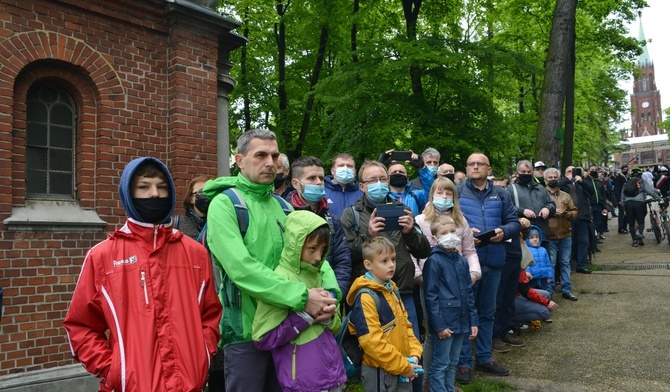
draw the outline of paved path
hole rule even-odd
[[[559,309],[552,313],[554,323],[544,325],[541,331],[524,332],[521,337],[527,342],[525,347],[512,349],[510,353],[494,354],[495,359],[511,370],[511,376],[494,378],[475,372],[472,377],[484,377],[509,382],[521,391],[670,391],[670,263],[670,246],[667,241],[656,244],[651,233],[646,233],[645,247],[632,248],[630,236],[616,233],[616,220],[609,220],[610,231],[593,261],[594,266],[617,266],[622,269],[606,269],[589,274],[572,274],[573,293],[579,297],[578,302],[570,302],[555,294]]]

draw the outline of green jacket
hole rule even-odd
[[[297,311],[304,310],[309,295],[303,283],[286,280],[273,271],[278,265],[284,242],[283,226],[286,216],[278,202],[270,195],[274,186],[253,183],[240,174],[234,177],[221,177],[207,182],[203,192],[212,200],[208,212],[207,242],[212,255],[222,271],[222,286],[219,294],[224,310],[221,322],[221,346],[252,341],[252,324],[256,313],[257,299],[272,305]],[[244,240],[239,230],[235,209],[231,201],[222,191],[232,187],[236,188],[247,205],[249,216],[249,224]],[[334,273],[331,268],[322,268],[322,274],[325,289],[339,291]]]
[[[308,288],[318,288],[323,287],[323,281],[320,271],[324,269],[331,269],[325,258],[329,249],[324,250],[322,261],[318,264],[312,265],[301,261],[302,247],[308,235],[320,226],[327,225],[327,221],[310,211],[297,211],[290,214],[286,219],[285,244],[279,264],[275,270],[278,275],[290,281],[301,282]],[[258,301],[258,306],[253,326],[253,340],[260,340],[264,334],[275,328],[292,313],[289,309],[271,305],[262,301]],[[328,326],[317,323],[313,324],[295,339],[295,344],[303,344],[317,338],[327,326],[336,335],[341,323],[338,311],[335,316]]]

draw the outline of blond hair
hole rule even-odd
[[[430,228],[432,236],[436,236],[439,229],[441,227],[448,224],[452,224],[456,226],[456,224],[454,220],[451,216],[443,215],[437,215],[433,221],[431,221]]]
[[[429,197],[429,202],[424,209],[423,212],[427,222],[431,222],[439,215],[433,204],[434,193],[439,190],[448,190],[452,192],[454,206],[451,212],[451,217],[457,227],[463,226],[465,221],[459,205],[457,189],[453,182],[449,179],[445,177],[437,177],[435,180],[430,190]]]
[[[373,261],[375,257],[381,254],[395,254],[395,248],[393,244],[390,240],[385,237],[381,236],[378,236],[367,239],[363,244],[362,247],[362,255],[364,260]]]

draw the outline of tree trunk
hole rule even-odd
[[[404,14],[406,22],[406,29],[407,39],[411,42],[417,41],[417,23],[421,5],[423,0],[402,0]],[[420,67],[416,66],[410,66],[410,75],[413,94],[419,97],[422,97],[423,93],[421,77],[422,73]]]
[[[574,27],[572,36],[568,72],[567,79],[565,107],[565,131],[563,149],[563,153],[561,163],[561,167],[563,169],[572,164],[574,141],[574,126],[575,98],[574,94],[575,80],[575,70],[576,56],[575,51],[576,33]]]
[[[540,117],[537,135],[535,153],[535,159],[544,161],[548,166],[557,166],[559,161],[561,148],[555,136],[562,123],[571,45],[570,43],[574,33],[577,0],[557,0],[553,17],[548,56],[545,65],[545,76],[541,99]]]
[[[329,33],[328,26],[322,26],[317,57],[312,75],[307,101],[299,136],[294,153],[294,157],[299,157],[301,156],[308,129],[315,98],[314,89],[319,80],[320,72],[323,66]]]
[[[290,126],[288,126],[287,109],[287,96],[285,84],[286,80],[286,41],[284,16],[288,5],[285,6],[281,0],[276,1],[276,10],[279,17],[279,22],[275,24],[275,34],[278,52],[278,88],[279,108],[277,125],[279,133],[282,135],[283,143],[283,150],[290,151],[292,144],[292,131]]]

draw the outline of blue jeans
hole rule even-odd
[[[413,332],[417,340],[421,339],[420,335],[418,317],[414,300],[413,294],[401,294],[401,298],[404,306],[408,314],[408,318],[412,325]],[[422,388],[423,380],[422,376],[420,374],[419,377],[415,378],[412,382],[413,391],[420,392]]]
[[[469,334],[453,334],[450,338],[444,339],[440,339],[436,333],[430,333],[434,348],[434,354],[432,358],[430,377],[430,392],[455,392],[455,372],[463,344]]]
[[[494,321],[494,317],[496,309],[497,295],[501,274],[501,269],[481,265],[482,273],[481,279],[477,281],[473,287],[473,291],[475,299],[475,306],[478,312],[479,320],[479,331],[475,341],[475,346],[476,362],[479,364],[484,364],[492,361],[492,340]],[[472,368],[473,357],[470,344],[463,344],[458,366],[463,367]],[[433,357],[435,354],[436,349],[433,349]]]
[[[572,238],[570,237],[558,240],[551,240],[549,254],[551,261],[552,267],[554,267],[558,264],[560,272],[560,276],[562,289],[562,293],[571,293],[571,283],[570,278],[571,270],[570,259],[572,248]],[[549,293],[553,293],[555,286],[555,282],[553,282],[548,289]]]
[[[589,240],[589,221],[581,219],[578,219],[572,223],[572,239],[576,244],[576,261],[578,269],[582,269],[586,268],[588,262],[587,258],[588,254]]]

